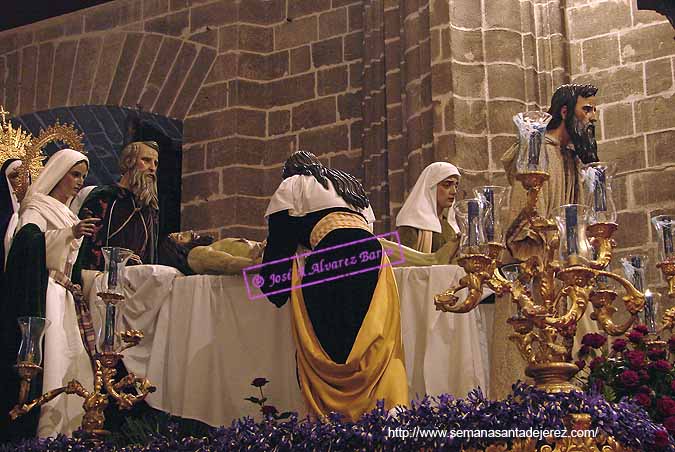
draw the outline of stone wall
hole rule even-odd
[[[237,23],[219,29],[219,54],[185,121],[184,210],[185,226],[201,230],[227,225],[219,231],[222,236],[266,237],[266,226],[263,216],[270,196],[281,181],[281,165],[290,153],[298,149],[313,151],[325,163],[359,175],[361,163],[361,134],[360,111],[362,15],[358,2],[352,0],[246,1],[239,3]],[[214,11],[204,17],[212,17],[221,8],[222,1],[207,5]]]
[[[15,116],[64,106],[95,105],[139,106],[147,111],[184,121],[183,197],[182,226],[221,235],[235,234],[260,239],[266,235],[263,217],[268,198],[280,181],[281,165],[289,154],[300,147],[314,151],[328,164],[360,174],[360,101],[362,14],[357,0],[227,0],[120,0],[0,33],[0,103]]]
[[[635,0],[185,0],[122,0],[0,33],[0,101],[14,116],[61,106],[105,104],[134,107],[184,121],[183,195],[182,226],[225,236],[265,237],[265,225],[262,216],[269,197],[279,182],[282,161],[295,149],[311,149],[326,163],[363,177],[387,228],[419,172],[432,160],[447,159],[464,168],[463,190],[469,193],[477,184],[506,183],[499,158],[516,139],[510,116],[521,110],[546,108],[555,86],[567,82],[593,82],[599,86],[600,118],[598,134],[601,158],[619,161],[615,192],[621,228],[617,238],[622,253],[646,250],[654,260],[655,245],[648,219],[657,208],[674,207],[675,155],[671,144],[675,138],[674,31],[662,15],[636,10]],[[364,140],[375,140],[377,152],[363,155]],[[431,138],[419,138],[433,127]],[[364,69],[363,54],[367,53],[368,67]],[[395,152],[405,145],[409,154]]]
[[[649,255],[649,276],[652,283],[660,282],[660,273],[654,267],[656,261],[656,238],[649,219],[660,209],[675,209],[675,85],[673,77],[673,66],[675,59],[675,32],[663,16],[651,11],[638,11],[634,1],[575,1],[569,3],[566,12],[568,22],[572,80],[576,82],[591,82],[602,88],[598,96],[600,103],[599,152],[601,159],[616,161],[618,173],[614,185],[615,198],[619,212],[618,220],[620,228],[616,237],[620,256],[630,253],[640,253]],[[601,16],[607,18],[603,22],[590,24],[588,17]]]

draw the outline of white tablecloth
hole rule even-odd
[[[128,286],[121,316],[123,327],[144,330],[145,338],[141,344],[126,351],[124,361],[129,371],[148,378],[157,386],[158,391],[147,398],[150,405],[178,416],[196,419],[215,426],[228,425],[232,420],[247,415],[258,416],[258,407],[243,399],[261,394],[249,384],[255,377],[266,377],[270,382],[264,389],[268,402],[282,411],[291,410],[304,414],[306,410],[297,382],[295,368],[295,349],[291,333],[289,303],[279,309],[264,299],[249,301],[242,276],[183,276],[172,268],[161,266],[136,266],[127,269]],[[461,315],[436,312],[432,297],[457,282],[464,272],[459,266],[443,266],[400,268],[394,269],[401,298],[402,333],[411,398],[446,392],[461,398],[478,385],[487,391],[489,368],[487,357],[487,333],[480,309]],[[89,292],[90,303],[95,303],[95,294],[101,282],[100,276]],[[94,321],[99,324],[101,309],[95,309]]]

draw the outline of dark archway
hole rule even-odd
[[[160,146],[160,162],[158,172],[158,184],[161,214],[160,235],[180,230],[180,212],[182,161],[182,121],[150,113],[114,106],[90,106],[64,107],[27,114],[13,119],[14,124],[19,124],[36,136],[44,128],[55,123],[57,119],[62,123],[73,123],[85,136],[85,146],[90,162],[90,173],[84,185],[99,185],[116,183],[119,179],[118,156],[125,143],[136,140],[148,140],[157,141]],[[52,142],[46,149],[47,155],[51,155],[63,146]],[[133,118],[134,127],[128,127]]]

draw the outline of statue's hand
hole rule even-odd
[[[260,263],[262,262],[262,258],[266,245],[266,240],[262,241],[264,242],[259,242],[255,244],[251,251],[250,256],[251,260],[256,264]]]
[[[132,254],[129,259],[128,262],[132,265],[142,265],[143,263],[141,259],[138,255],[134,254]]]

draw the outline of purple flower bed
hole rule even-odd
[[[365,415],[357,422],[345,422],[337,415],[331,415],[326,423],[302,419],[293,413],[288,420],[279,421],[270,416],[260,423],[247,416],[235,421],[229,426],[211,430],[206,436],[182,438],[174,431],[152,437],[146,444],[121,447],[107,444],[94,448],[76,439],[63,437],[47,440],[30,440],[0,447],[0,451],[32,452],[39,451],[134,451],[198,451],[202,452],[240,450],[314,451],[319,450],[345,451],[360,450],[381,450],[404,451],[432,448],[436,450],[459,451],[463,448],[486,446],[504,440],[472,438],[401,438],[389,434],[396,429],[406,429],[411,432],[416,427],[423,429],[503,430],[512,429],[563,429],[563,419],[567,413],[590,413],[593,419],[592,428],[598,427],[617,439],[624,445],[639,450],[675,452],[673,440],[662,426],[654,423],[643,409],[632,401],[608,402],[600,395],[590,395],[579,392],[563,394],[549,394],[520,383],[514,386],[513,394],[503,401],[488,401],[478,389],[473,391],[464,399],[455,399],[451,396],[427,397],[413,404],[411,409],[399,413],[396,418],[388,416],[382,405]]]

